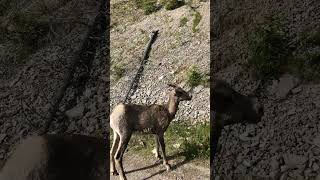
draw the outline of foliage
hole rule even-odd
[[[185,3],[185,1],[183,0],[162,0],[161,3],[165,8],[167,10],[173,10],[178,8],[184,5]]]
[[[272,20],[271,23],[259,26],[251,36],[249,40],[249,58],[248,62],[254,74],[260,79],[268,78],[273,77],[277,77],[281,72],[281,67],[287,63],[287,57],[289,56],[288,41],[285,35],[283,30],[277,22],[277,21]]]
[[[201,158],[205,159],[210,157],[210,127],[209,122],[205,122],[197,123],[192,125],[190,121],[186,121],[184,122],[172,122],[167,130],[165,134],[166,150],[169,154],[177,153],[181,153],[189,160],[197,158]],[[129,149],[137,152],[141,152],[143,154],[150,154],[155,147],[155,141],[153,135],[134,135],[131,140],[129,144]]]
[[[152,14],[152,13],[158,11],[156,10],[160,10],[159,9],[157,5],[157,0],[136,0],[135,3],[136,1],[136,6],[141,9],[143,9],[145,14],[147,15]]]
[[[204,74],[200,72],[196,66],[191,66],[188,71],[187,74],[187,82],[189,86],[193,87],[197,86],[201,84],[205,85],[209,80]]]

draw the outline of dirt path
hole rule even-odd
[[[126,172],[127,178],[131,180],[160,180],[158,179],[165,180],[202,180],[209,179],[210,175],[209,160],[204,162],[199,160],[194,160],[190,161],[186,160],[184,156],[179,154],[172,155],[168,157],[170,165],[172,166],[172,170],[170,172],[166,172],[165,168],[162,164],[162,161],[157,161],[156,158],[149,155],[144,157],[140,155],[135,154],[129,151],[125,153],[123,162],[124,168]],[[117,176],[112,176],[111,174],[110,180],[117,180],[120,178]]]

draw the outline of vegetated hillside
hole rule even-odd
[[[149,39],[149,35],[152,30],[159,30],[159,35],[152,47],[149,58],[144,70],[137,90],[132,98],[132,103],[147,104],[155,103],[160,104],[167,102],[169,89],[166,83],[175,83],[183,87],[187,90],[194,86],[192,101],[181,104],[176,119],[185,120],[200,121],[209,120],[209,88],[208,84],[209,72],[209,1],[187,1],[183,4],[176,4],[171,6],[170,2],[179,2],[177,1],[161,1],[159,2],[150,0],[132,1],[134,0],[124,1],[115,0],[111,2],[111,50],[111,108],[117,103],[123,101],[134,77],[140,66],[140,59]]]
[[[302,1],[294,0],[286,1],[259,1],[219,1],[212,10],[215,20],[213,25],[214,33],[212,64],[212,76],[216,79],[223,79],[230,83],[236,90],[245,95],[255,93],[263,103],[265,111],[261,122],[253,125],[234,125],[225,127],[219,142],[220,146],[215,158],[214,168],[216,177],[223,174],[231,177],[237,174],[242,174],[287,179],[312,179],[320,175],[320,161],[319,157],[320,149],[319,143],[320,93],[319,75],[320,69],[320,2],[313,0]]]
[[[105,11],[101,5],[101,1],[91,1],[84,0],[78,1],[68,0],[40,1],[36,0],[28,1],[5,1],[0,1],[0,48],[0,156],[0,160],[6,159],[14,146],[20,139],[30,135],[36,134],[45,129],[46,122],[52,121],[46,133],[77,133],[97,136],[101,136],[105,129],[101,122],[106,121],[107,101],[107,83],[108,79],[106,67],[106,46],[101,38],[105,32],[104,22],[101,11]]]

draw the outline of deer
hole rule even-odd
[[[161,148],[163,164],[168,172],[172,168],[168,162],[166,155],[164,138],[164,134],[168,127],[170,123],[175,117],[178,110],[179,103],[182,101],[189,101],[193,98],[191,95],[180,87],[173,84],[166,84],[174,89],[169,93],[169,99],[167,103],[162,105],[154,104],[149,105],[129,104],[120,103],[115,106],[110,116],[110,126],[113,131],[113,142],[110,153],[110,157],[111,161],[110,170],[111,173],[116,176],[120,174],[120,179],[125,180],[127,179],[124,172],[122,162],[124,153],[126,149],[130,139],[133,133],[139,132],[143,134],[154,134],[156,143],[156,157],[161,158],[159,151]]]
[[[103,180],[107,179],[106,162],[107,157],[105,153],[106,145],[106,141],[102,138],[91,137],[82,135],[44,135],[40,136],[31,136],[21,141],[14,149],[13,153],[8,158],[0,172],[0,180],[68,180],[72,179],[83,180]]]

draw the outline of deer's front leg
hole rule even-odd
[[[163,158],[163,163],[165,166],[167,171],[169,171],[171,168],[167,160],[166,155],[165,149],[164,136],[163,134],[162,134],[158,136],[159,140],[160,147],[162,152]]]
[[[155,152],[155,157],[160,160],[161,158],[161,156],[159,152],[159,145],[160,147],[159,136],[157,135],[155,135],[155,143],[156,147]]]

